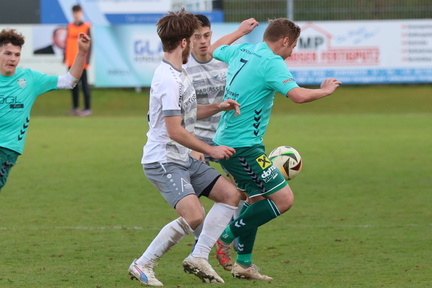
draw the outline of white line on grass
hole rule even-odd
[[[160,230],[160,227],[140,227],[136,226],[132,227],[116,226],[101,226],[97,227],[77,226],[22,226],[20,227],[0,227],[0,231],[15,230]],[[384,225],[372,225],[368,224],[362,225],[283,225],[287,227],[298,228],[382,228],[405,227],[419,227],[432,226],[432,223],[426,224],[408,224],[402,225],[398,224]]]

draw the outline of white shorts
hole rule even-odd
[[[168,203],[174,208],[178,202],[187,195],[194,194],[198,197],[203,196],[208,196],[216,180],[221,176],[220,173],[208,165],[196,159],[189,157],[189,162],[187,166],[182,165],[175,163],[158,163],[144,164],[143,169],[146,176],[153,185],[157,188]]]

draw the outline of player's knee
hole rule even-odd
[[[194,215],[189,217],[187,218],[189,219],[185,219],[188,223],[192,230],[195,230],[204,220],[204,215]]]
[[[272,201],[276,204],[281,214],[286,212],[293,206],[294,202],[294,195],[291,190],[292,189],[285,189],[287,190],[282,190],[275,195],[277,197],[272,197]]]
[[[281,213],[285,213],[287,211],[293,206],[294,202],[294,195],[291,193],[290,193],[286,195],[286,197],[283,202],[283,211],[282,209]]]
[[[236,187],[226,179],[221,177],[219,179],[213,188],[209,197],[211,199],[214,201],[223,203],[229,205],[233,206],[237,206],[240,200],[241,195],[238,191]]]
[[[233,206],[237,206],[238,205],[240,200],[242,200],[242,195],[233,185],[233,189],[230,189],[230,199],[231,199],[230,203],[226,203]]]

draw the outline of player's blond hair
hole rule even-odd
[[[264,41],[275,42],[282,38],[287,37],[289,38],[289,44],[291,44],[300,36],[301,28],[292,21],[286,18],[277,18],[269,20],[269,24],[266,29],[263,37]]]

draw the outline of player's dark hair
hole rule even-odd
[[[282,38],[287,37],[289,38],[289,44],[293,44],[295,40],[297,40],[300,35],[301,30],[300,27],[290,20],[286,18],[278,18],[269,20],[269,24],[266,29],[263,37],[264,41],[275,42]]]
[[[25,42],[24,37],[21,33],[19,33],[14,29],[2,29],[0,33],[0,47],[2,47],[7,44],[12,44],[12,45],[21,47],[23,46]]]
[[[74,5],[72,8],[72,12],[77,12],[82,11],[82,9],[80,5]]]
[[[195,30],[201,27],[200,23],[194,14],[186,12],[184,8],[177,12],[170,12],[166,15],[159,19],[157,23],[157,32],[162,42],[162,47],[164,52],[169,52],[175,49],[179,44],[182,39],[186,39],[189,41]]]
[[[211,24],[210,21],[207,16],[206,16],[202,14],[195,14],[195,15],[201,23],[202,28],[203,27],[207,27],[211,28]]]

